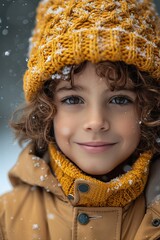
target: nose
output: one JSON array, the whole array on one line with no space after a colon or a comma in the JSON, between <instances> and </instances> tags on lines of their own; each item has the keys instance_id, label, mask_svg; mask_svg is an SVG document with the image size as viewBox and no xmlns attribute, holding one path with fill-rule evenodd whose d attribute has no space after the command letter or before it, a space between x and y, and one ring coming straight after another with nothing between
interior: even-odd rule
<instances>
[{"instance_id":1,"label":"nose","mask_svg":"<svg viewBox=\"0 0 160 240\"><path fill-rule=\"evenodd\" d=\"M96 132L103 131L101 132L109 130L110 126L109 120L106 116L106 112L105 114L104 109L94 109L96 108L92 109L92 110L87 112L85 119L84 128L85 131L91 131Z\"/></svg>"}]
</instances>

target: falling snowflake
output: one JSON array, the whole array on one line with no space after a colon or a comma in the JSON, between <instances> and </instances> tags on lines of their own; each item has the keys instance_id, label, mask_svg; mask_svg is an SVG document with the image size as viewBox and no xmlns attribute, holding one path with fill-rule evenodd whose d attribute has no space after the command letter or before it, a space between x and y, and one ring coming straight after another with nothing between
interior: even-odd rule
<instances>
[{"instance_id":1,"label":"falling snowflake","mask_svg":"<svg viewBox=\"0 0 160 240\"><path fill-rule=\"evenodd\" d=\"M41 182L45 181L45 178L42 174L40 177L40 181L43 181Z\"/></svg>"},{"instance_id":2,"label":"falling snowflake","mask_svg":"<svg viewBox=\"0 0 160 240\"><path fill-rule=\"evenodd\" d=\"M69 74L71 70L71 66L65 66L62 70L62 74L67 75Z\"/></svg>"},{"instance_id":3,"label":"falling snowflake","mask_svg":"<svg viewBox=\"0 0 160 240\"><path fill-rule=\"evenodd\" d=\"M131 186L133 184L133 180L128 180L128 182Z\"/></svg>"},{"instance_id":4,"label":"falling snowflake","mask_svg":"<svg viewBox=\"0 0 160 240\"><path fill-rule=\"evenodd\" d=\"M47 215L48 219L53 220L55 217L53 213L48 213Z\"/></svg>"},{"instance_id":5,"label":"falling snowflake","mask_svg":"<svg viewBox=\"0 0 160 240\"><path fill-rule=\"evenodd\" d=\"M11 52L10 50L6 51L5 51L4 55L7 56L9 56Z\"/></svg>"},{"instance_id":6,"label":"falling snowflake","mask_svg":"<svg viewBox=\"0 0 160 240\"><path fill-rule=\"evenodd\" d=\"M39 225L37 224L33 224L32 227L33 230L39 230Z\"/></svg>"}]
</instances>

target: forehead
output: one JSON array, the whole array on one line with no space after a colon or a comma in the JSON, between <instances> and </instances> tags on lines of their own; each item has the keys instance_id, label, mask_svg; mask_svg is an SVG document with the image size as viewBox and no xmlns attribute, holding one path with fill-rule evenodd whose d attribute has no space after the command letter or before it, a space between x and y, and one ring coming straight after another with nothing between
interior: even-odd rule
<instances>
[{"instance_id":1,"label":"forehead","mask_svg":"<svg viewBox=\"0 0 160 240\"><path fill-rule=\"evenodd\" d=\"M122 79L111 79L107 77L101 77L96 74L94 77L90 74L84 75L83 73L79 73L73 75L72 79L66 80L59 80L56 85L56 90L62 88L66 88L76 90L82 90L85 88L92 88L94 84L95 85L98 86L102 86L111 90L120 90L122 89L135 90L135 87L133 82L130 78L126 79L120 78Z\"/></svg>"}]
</instances>

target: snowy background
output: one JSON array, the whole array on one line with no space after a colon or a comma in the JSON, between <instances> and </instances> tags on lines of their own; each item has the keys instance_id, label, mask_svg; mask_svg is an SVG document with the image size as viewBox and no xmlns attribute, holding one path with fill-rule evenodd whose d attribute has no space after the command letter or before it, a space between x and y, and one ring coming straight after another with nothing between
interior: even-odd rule
<instances>
[{"instance_id":1,"label":"snowy background","mask_svg":"<svg viewBox=\"0 0 160 240\"><path fill-rule=\"evenodd\" d=\"M0 194L11 189L8 179L7 173L9 169L13 166L16 161L18 156L21 149L15 141L11 131L8 126L8 121L13 111L19 103L23 102L22 81L22 77L24 72L26 68L27 60L28 44L28 40L31 34L31 30L33 29L35 16L35 10L39 0L0 0Z\"/></svg>"},{"instance_id":2,"label":"snowy background","mask_svg":"<svg viewBox=\"0 0 160 240\"><path fill-rule=\"evenodd\" d=\"M26 68L27 60L28 44L28 40L31 34L31 30L33 29L35 16L35 10L39 0L0 0L0 194L1 194L11 189L11 186L8 180L7 173L12 166L14 165L21 150L17 143L14 140L14 138L8 126L8 121L13 111L19 103L23 102L22 81L22 77L24 72ZM156 6L160 14L160 0L155 0Z\"/></svg>"}]
</instances>

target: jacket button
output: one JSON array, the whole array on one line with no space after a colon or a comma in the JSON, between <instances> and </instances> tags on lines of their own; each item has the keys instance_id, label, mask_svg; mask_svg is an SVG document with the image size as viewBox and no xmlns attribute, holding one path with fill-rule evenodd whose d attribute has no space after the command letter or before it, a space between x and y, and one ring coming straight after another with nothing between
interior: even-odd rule
<instances>
[{"instance_id":1,"label":"jacket button","mask_svg":"<svg viewBox=\"0 0 160 240\"><path fill-rule=\"evenodd\" d=\"M152 224L155 228L156 227L160 226L160 219L154 219L152 220Z\"/></svg>"},{"instance_id":2,"label":"jacket button","mask_svg":"<svg viewBox=\"0 0 160 240\"><path fill-rule=\"evenodd\" d=\"M68 194L68 196L67 196L69 200L74 200L74 196L72 194Z\"/></svg>"},{"instance_id":3,"label":"jacket button","mask_svg":"<svg viewBox=\"0 0 160 240\"><path fill-rule=\"evenodd\" d=\"M89 220L89 216L88 215L84 213L80 213L77 218L79 223L83 225L84 225L88 224Z\"/></svg>"},{"instance_id":4,"label":"jacket button","mask_svg":"<svg viewBox=\"0 0 160 240\"><path fill-rule=\"evenodd\" d=\"M89 190L89 185L87 184L79 184L78 186L78 190L83 193L90 191Z\"/></svg>"}]
</instances>

